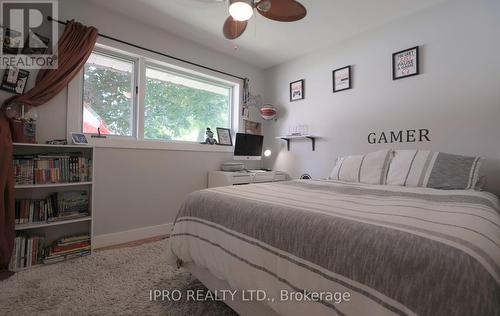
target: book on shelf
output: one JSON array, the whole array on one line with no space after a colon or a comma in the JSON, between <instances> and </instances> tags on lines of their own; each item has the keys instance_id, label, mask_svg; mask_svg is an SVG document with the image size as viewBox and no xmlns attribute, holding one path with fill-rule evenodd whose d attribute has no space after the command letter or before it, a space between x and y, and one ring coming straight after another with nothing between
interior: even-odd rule
<instances>
[{"instance_id":1,"label":"book on shelf","mask_svg":"<svg viewBox=\"0 0 500 316\"><path fill-rule=\"evenodd\" d=\"M56 241L56 245L60 246L63 245L71 244L71 243L83 241L88 240L90 240L90 236L87 234L78 234L80 235L75 235L67 236L60 238Z\"/></svg>"},{"instance_id":2,"label":"book on shelf","mask_svg":"<svg viewBox=\"0 0 500 316\"><path fill-rule=\"evenodd\" d=\"M92 167L92 163L91 159L74 155L41 155L15 155L13 162L15 183L20 185L33 184L69 183L76 182L82 182L91 181Z\"/></svg>"},{"instance_id":3,"label":"book on shelf","mask_svg":"<svg viewBox=\"0 0 500 316\"><path fill-rule=\"evenodd\" d=\"M45 199L15 199L15 224L21 224L36 223L51 222L78 218L88 216L89 214L89 199L88 192L83 190L56 192L51 194Z\"/></svg>"},{"instance_id":4,"label":"book on shelf","mask_svg":"<svg viewBox=\"0 0 500 316\"><path fill-rule=\"evenodd\" d=\"M90 254L91 250L91 242L89 234L81 234L73 236L68 236L62 237L53 242L50 246L46 247L45 244L45 236L31 236L23 234L18 234L15 239L13 253L9 266L9 269L14 270L25 268L44 263L53 263L85 255Z\"/></svg>"},{"instance_id":5,"label":"book on shelf","mask_svg":"<svg viewBox=\"0 0 500 316\"><path fill-rule=\"evenodd\" d=\"M33 184L33 156L15 156L13 162L15 184Z\"/></svg>"},{"instance_id":6,"label":"book on shelf","mask_svg":"<svg viewBox=\"0 0 500 316\"><path fill-rule=\"evenodd\" d=\"M53 263L85 255L90 254L91 250L91 243L89 234L79 234L81 235L63 237L58 239L52 243L52 245L46 249L45 254L43 261L45 263Z\"/></svg>"},{"instance_id":7,"label":"book on shelf","mask_svg":"<svg viewBox=\"0 0 500 316\"><path fill-rule=\"evenodd\" d=\"M9 268L13 270L29 267L42 263L43 257L44 242L45 238L42 236L37 236L19 235L15 237L13 252L10 263Z\"/></svg>"}]
</instances>

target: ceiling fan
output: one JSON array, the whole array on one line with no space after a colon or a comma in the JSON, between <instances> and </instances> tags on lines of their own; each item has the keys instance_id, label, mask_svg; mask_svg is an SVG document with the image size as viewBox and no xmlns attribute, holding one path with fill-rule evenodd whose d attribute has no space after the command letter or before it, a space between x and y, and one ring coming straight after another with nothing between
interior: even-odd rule
<instances>
[{"instance_id":1,"label":"ceiling fan","mask_svg":"<svg viewBox=\"0 0 500 316\"><path fill-rule=\"evenodd\" d=\"M300 3L294 0L229 0L229 11L230 15L226 20L223 26L223 33L226 38L231 40L237 38L242 35L246 28L249 20L252 16L255 10L263 16L269 19L282 22L292 22L297 21L305 17L307 13L306 8Z\"/></svg>"}]
</instances>

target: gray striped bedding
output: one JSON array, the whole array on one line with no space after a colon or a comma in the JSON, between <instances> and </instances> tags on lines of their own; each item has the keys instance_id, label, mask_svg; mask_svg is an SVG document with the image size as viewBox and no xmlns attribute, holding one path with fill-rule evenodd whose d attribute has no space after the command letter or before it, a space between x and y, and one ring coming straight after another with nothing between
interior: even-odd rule
<instances>
[{"instance_id":1,"label":"gray striped bedding","mask_svg":"<svg viewBox=\"0 0 500 316\"><path fill-rule=\"evenodd\" d=\"M363 184L322 180L296 180L292 181L207 189L190 194L180 210L174 225L167 254L170 263L191 262L206 268L215 276L226 281L235 289L264 290L268 298L264 302L281 315L438 315L500 315L500 216L498 199L492 194L470 190L444 190ZM314 301L282 301L282 290L312 293L350 293L350 299L339 303L323 297Z\"/></svg>"}]
</instances>

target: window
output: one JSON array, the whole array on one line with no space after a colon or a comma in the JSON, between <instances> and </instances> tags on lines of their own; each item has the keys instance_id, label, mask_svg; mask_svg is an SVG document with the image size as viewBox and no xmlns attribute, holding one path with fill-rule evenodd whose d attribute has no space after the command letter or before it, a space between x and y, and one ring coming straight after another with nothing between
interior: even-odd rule
<instances>
[{"instance_id":1,"label":"window","mask_svg":"<svg viewBox=\"0 0 500 316\"><path fill-rule=\"evenodd\" d=\"M144 114L145 119L144 126L144 138L149 139L190 141L202 142L205 138L205 129L210 126L215 133L215 127L231 128L231 86L224 85L197 78L185 76L165 70L148 66L146 72Z\"/></svg>"},{"instance_id":2,"label":"window","mask_svg":"<svg viewBox=\"0 0 500 316\"><path fill-rule=\"evenodd\" d=\"M234 83L170 66L159 61L129 55L100 47L92 53L84 67L82 108L76 110L83 115L78 122L82 127L84 133L95 134L99 132L104 135L132 137L142 140L201 142L205 140L205 131L208 126L216 133L216 127L232 128L234 95L238 94L238 86Z\"/></svg>"},{"instance_id":3,"label":"window","mask_svg":"<svg viewBox=\"0 0 500 316\"><path fill-rule=\"evenodd\" d=\"M135 83L135 77L134 73L135 65L135 61L98 52L93 52L85 65L84 70L83 109L82 132L87 133L98 134L98 128L101 134L125 136L134 136L135 109L134 103L135 97L134 91Z\"/></svg>"}]
</instances>

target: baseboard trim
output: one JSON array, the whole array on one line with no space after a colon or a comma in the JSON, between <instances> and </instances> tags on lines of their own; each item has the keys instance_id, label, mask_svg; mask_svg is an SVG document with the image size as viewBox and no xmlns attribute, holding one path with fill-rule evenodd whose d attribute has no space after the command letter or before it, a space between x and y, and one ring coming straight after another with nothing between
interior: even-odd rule
<instances>
[{"instance_id":1,"label":"baseboard trim","mask_svg":"<svg viewBox=\"0 0 500 316\"><path fill-rule=\"evenodd\" d=\"M93 236L92 243L93 249L96 249L111 246L117 245L130 242L153 237L163 235L169 234L172 228L172 223L166 223L168 224L163 224L130 230L107 234Z\"/></svg>"}]
</instances>

